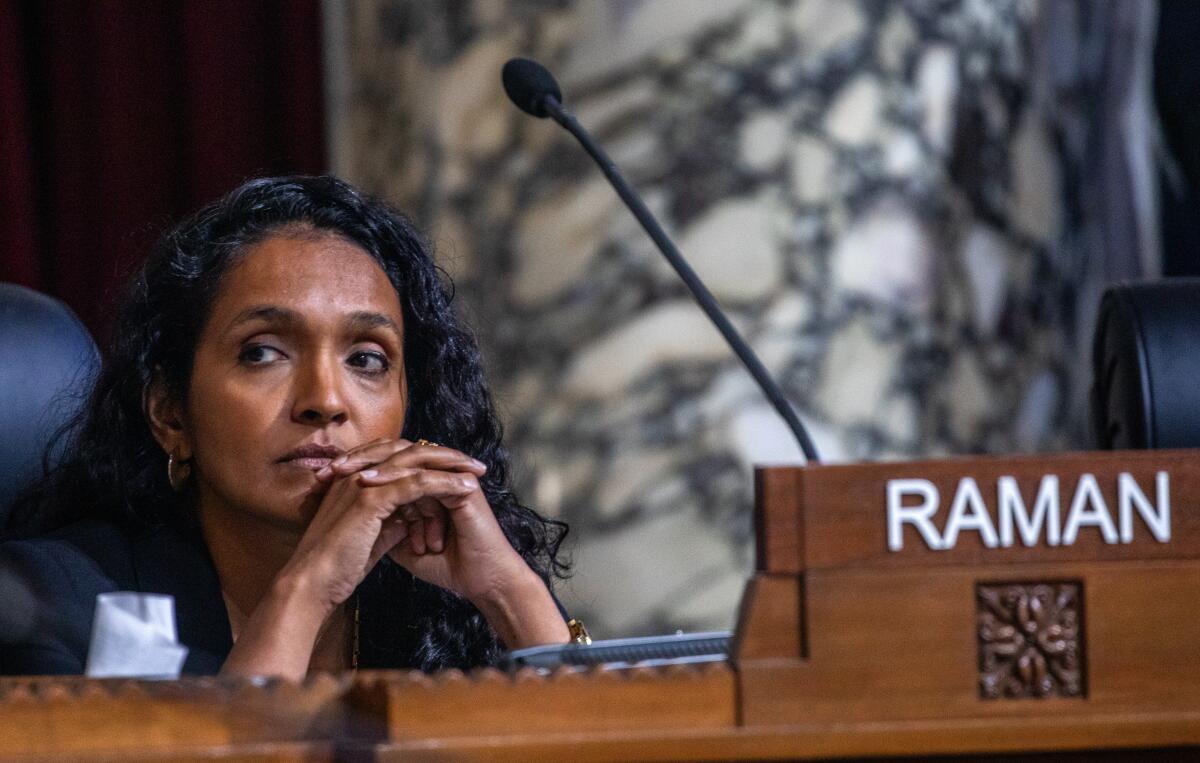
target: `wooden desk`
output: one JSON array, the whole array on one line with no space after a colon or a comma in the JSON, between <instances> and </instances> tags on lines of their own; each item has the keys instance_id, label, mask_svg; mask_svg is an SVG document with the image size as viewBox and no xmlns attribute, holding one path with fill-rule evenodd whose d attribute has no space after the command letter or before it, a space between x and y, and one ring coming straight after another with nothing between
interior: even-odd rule
<instances>
[{"instance_id":1,"label":"wooden desk","mask_svg":"<svg viewBox=\"0 0 1200 763\"><path fill-rule=\"evenodd\" d=\"M1029 752L1084 752L1116 759L1200 757L1200 550L1200 451L1175 451L939 460L918 463L764 469L757 472L758 569L743 598L731 663L622 671L580 670L423 674L388 672L317 678L301 686L196 679L162 684L121 681L10 679L0 683L0 751L24 759L317 761L350 760L723 760L985 755L994 760Z\"/></svg>"}]
</instances>

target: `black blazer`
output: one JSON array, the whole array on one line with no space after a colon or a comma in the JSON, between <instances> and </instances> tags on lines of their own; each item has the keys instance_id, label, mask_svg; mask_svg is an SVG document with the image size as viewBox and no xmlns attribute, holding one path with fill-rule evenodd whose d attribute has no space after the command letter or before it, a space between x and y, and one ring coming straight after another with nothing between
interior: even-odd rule
<instances>
[{"instance_id":1,"label":"black blazer","mask_svg":"<svg viewBox=\"0 0 1200 763\"><path fill-rule=\"evenodd\" d=\"M0 639L0 675L82 674L85 668L96 598L99 593L122 591L169 594L174 597L178 640L190 649L183 667L184 674L209 675L217 673L232 648L231 630L216 571L199 534L163 527L131 535L109 522L88 519L41 538L0 543ZM32 594L37 603L32 617L22 617L12 599L19 599L22 586Z\"/></svg>"}]
</instances>

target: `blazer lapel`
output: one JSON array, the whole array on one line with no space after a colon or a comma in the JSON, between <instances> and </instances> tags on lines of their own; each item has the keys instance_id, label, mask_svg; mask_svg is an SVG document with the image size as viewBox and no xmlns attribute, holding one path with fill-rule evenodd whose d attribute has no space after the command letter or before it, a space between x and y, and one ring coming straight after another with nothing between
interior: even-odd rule
<instances>
[{"instance_id":1,"label":"blazer lapel","mask_svg":"<svg viewBox=\"0 0 1200 763\"><path fill-rule=\"evenodd\" d=\"M174 597L178 640L189 649L182 673L196 675L212 675L217 673L232 648L231 629L218 578L210 557L198 532L189 533L172 527L162 526L140 535L133 543L134 572L137 578L137 591L168 594Z\"/></svg>"}]
</instances>

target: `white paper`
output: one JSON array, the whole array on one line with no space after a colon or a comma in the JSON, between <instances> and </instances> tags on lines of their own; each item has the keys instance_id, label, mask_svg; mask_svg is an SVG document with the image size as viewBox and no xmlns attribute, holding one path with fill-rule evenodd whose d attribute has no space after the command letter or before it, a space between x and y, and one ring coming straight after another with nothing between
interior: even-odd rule
<instances>
[{"instance_id":1,"label":"white paper","mask_svg":"<svg viewBox=\"0 0 1200 763\"><path fill-rule=\"evenodd\" d=\"M189 650L177 642L173 596L130 592L112 592L98 595L93 623L86 670L87 677L131 677L177 679Z\"/></svg>"}]
</instances>

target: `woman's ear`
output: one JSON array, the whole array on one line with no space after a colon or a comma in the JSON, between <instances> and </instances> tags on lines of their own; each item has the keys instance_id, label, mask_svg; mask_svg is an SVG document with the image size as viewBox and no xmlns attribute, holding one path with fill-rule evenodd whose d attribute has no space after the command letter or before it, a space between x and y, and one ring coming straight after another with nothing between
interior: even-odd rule
<instances>
[{"instance_id":1,"label":"woman's ear","mask_svg":"<svg viewBox=\"0 0 1200 763\"><path fill-rule=\"evenodd\" d=\"M182 407L169 392L161 374L156 372L152 380L146 387L143 394L143 410L155 439L167 454L173 456L177 461L186 462L192 458L192 449L189 436L185 426Z\"/></svg>"}]
</instances>

